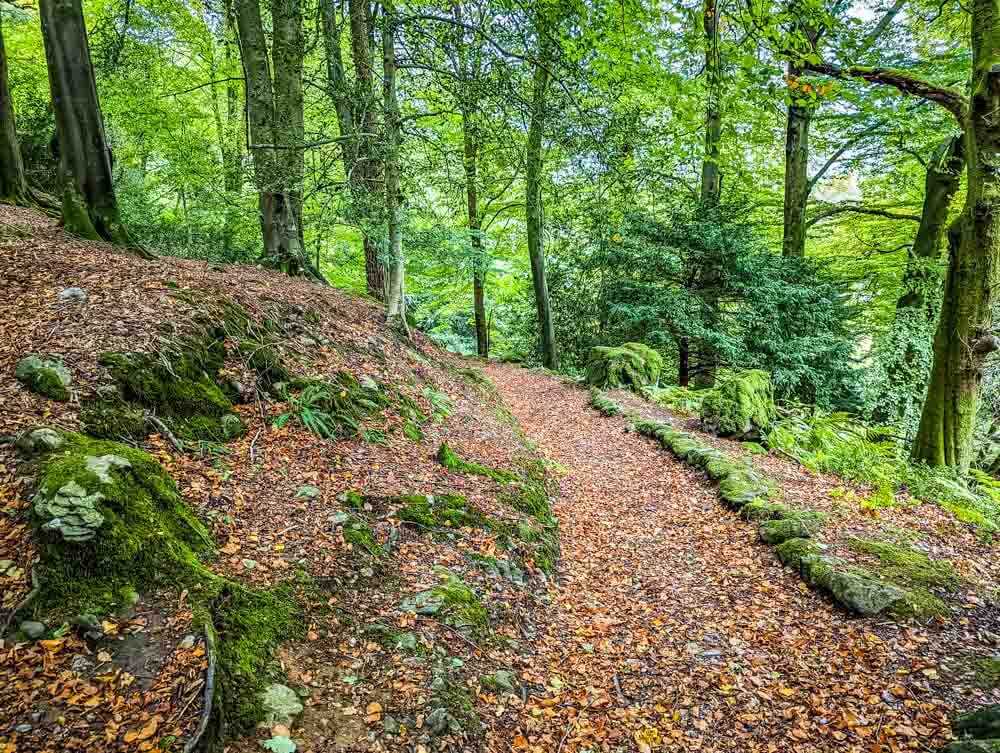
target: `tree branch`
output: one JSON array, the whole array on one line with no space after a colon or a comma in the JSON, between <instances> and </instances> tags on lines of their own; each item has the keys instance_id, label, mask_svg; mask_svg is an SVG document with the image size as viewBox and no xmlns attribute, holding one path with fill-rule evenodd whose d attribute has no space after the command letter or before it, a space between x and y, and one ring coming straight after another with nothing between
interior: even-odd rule
<instances>
[{"instance_id":1,"label":"tree branch","mask_svg":"<svg viewBox=\"0 0 1000 753\"><path fill-rule=\"evenodd\" d=\"M868 207L855 204L844 203L828 207L822 210L806 222L806 227L811 227L821 221L843 213L854 213L882 217L887 219L920 222L921 217L917 215L894 211L890 208L880 207Z\"/></svg>"},{"instance_id":2,"label":"tree branch","mask_svg":"<svg viewBox=\"0 0 1000 753\"><path fill-rule=\"evenodd\" d=\"M803 61L803 67L808 70L842 80L861 79L869 83L893 87L901 92L915 96L936 103L951 113L963 127L968 105L966 98L959 91L946 87L941 87L913 76L903 70L860 66L840 67L832 64Z\"/></svg>"}]
</instances>

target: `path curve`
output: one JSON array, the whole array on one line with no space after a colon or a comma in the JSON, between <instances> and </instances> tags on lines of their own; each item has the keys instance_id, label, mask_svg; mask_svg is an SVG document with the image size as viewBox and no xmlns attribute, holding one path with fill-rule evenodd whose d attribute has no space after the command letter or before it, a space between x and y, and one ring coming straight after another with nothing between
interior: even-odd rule
<instances>
[{"instance_id":1,"label":"path curve","mask_svg":"<svg viewBox=\"0 0 1000 753\"><path fill-rule=\"evenodd\" d=\"M942 742L949 708L926 692L917 655L925 638L919 627L852 618L812 591L778 562L772 550L757 543L755 529L721 506L707 481L628 429L624 420L603 418L589 407L587 391L540 373L497 364L487 370L527 434L563 472L555 508L561 525L562 560L547 623L540 628L534 661L522 674L547 689L528 698L521 727L492 737L490 748L566 753L586 750L823 751L929 750Z\"/></svg>"}]
</instances>

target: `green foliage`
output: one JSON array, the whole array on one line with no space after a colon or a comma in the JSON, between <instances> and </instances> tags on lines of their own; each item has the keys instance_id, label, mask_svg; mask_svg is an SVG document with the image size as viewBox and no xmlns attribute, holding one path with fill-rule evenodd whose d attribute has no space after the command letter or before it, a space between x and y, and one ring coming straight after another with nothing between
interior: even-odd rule
<instances>
[{"instance_id":1,"label":"green foliage","mask_svg":"<svg viewBox=\"0 0 1000 753\"><path fill-rule=\"evenodd\" d=\"M603 389L624 387L637 391L643 388L657 383L664 361L658 352L641 343L629 342L617 347L608 347L598 346L591 349L587 362L586 377L588 384Z\"/></svg>"},{"instance_id":2,"label":"green foliage","mask_svg":"<svg viewBox=\"0 0 1000 753\"><path fill-rule=\"evenodd\" d=\"M758 436L769 428L776 415L773 390L770 375L757 369L743 372L723 372L718 375L716 386L703 397L699 416L703 424L720 435L745 437Z\"/></svg>"},{"instance_id":3,"label":"green foliage","mask_svg":"<svg viewBox=\"0 0 1000 753\"><path fill-rule=\"evenodd\" d=\"M476 635L486 635L489 631L489 614L476 592L459 577L445 568L439 568L437 572L440 582L431 589L431 597L442 605L440 613L445 622L454 626L470 628Z\"/></svg>"},{"instance_id":4,"label":"green foliage","mask_svg":"<svg viewBox=\"0 0 1000 753\"><path fill-rule=\"evenodd\" d=\"M516 480L517 476L509 472L497 470L464 459L454 452L445 441L439 448L437 459L445 468L454 471L484 476L500 483L508 483Z\"/></svg>"},{"instance_id":5,"label":"green foliage","mask_svg":"<svg viewBox=\"0 0 1000 753\"><path fill-rule=\"evenodd\" d=\"M277 427L285 426L293 418L304 428L323 439L331 439L354 435L360 431L360 423L364 417L388 405L389 399L384 392L374 387L361 385L350 372L342 372L331 382L316 379L296 380L283 390L283 396L288 402L289 410L281 414L274 422ZM368 441L379 441L378 435L369 435Z\"/></svg>"}]
</instances>

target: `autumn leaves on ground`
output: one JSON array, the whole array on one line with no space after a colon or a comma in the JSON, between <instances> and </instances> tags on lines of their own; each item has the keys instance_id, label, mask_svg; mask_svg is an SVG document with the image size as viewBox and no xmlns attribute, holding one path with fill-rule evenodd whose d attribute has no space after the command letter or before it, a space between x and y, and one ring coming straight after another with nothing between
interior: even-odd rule
<instances>
[{"instance_id":1,"label":"autumn leaves on ground","mask_svg":"<svg viewBox=\"0 0 1000 753\"><path fill-rule=\"evenodd\" d=\"M757 539L756 528L720 505L713 484L616 419L592 410L586 390L541 371L455 359L419 337L411 344L385 332L378 307L343 293L254 268L165 260L150 263L68 237L36 213L5 208L0 229L0 370L0 479L0 619L8 629L0 647L0 751L189 750L192 745L231 751L634 751L933 750L948 741L950 716L997 700L975 662L998 651L996 617L983 592L998 579L990 548L968 531L957 537L955 601L947 616L920 619L854 618L808 586ZM765 460L796 495L828 499L834 483L771 455ZM935 511L877 522L915 530L946 525ZM65 392L17 367L30 355L53 369ZM154 550L157 565L129 569ZM854 515L838 526L873 526ZM145 522L129 518L141 504Z\"/></svg>"}]
</instances>

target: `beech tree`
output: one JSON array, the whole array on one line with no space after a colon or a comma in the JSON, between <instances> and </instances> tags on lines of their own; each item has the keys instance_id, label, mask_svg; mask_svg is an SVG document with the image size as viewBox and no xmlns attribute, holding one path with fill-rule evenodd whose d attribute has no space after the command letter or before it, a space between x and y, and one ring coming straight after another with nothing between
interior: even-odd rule
<instances>
[{"instance_id":1,"label":"beech tree","mask_svg":"<svg viewBox=\"0 0 1000 753\"><path fill-rule=\"evenodd\" d=\"M385 193L388 221L389 263L386 302L387 315L390 326L409 336L409 328L406 318L405 280L405 263L402 244L402 199L400 189L400 157L401 127L400 109L396 84L396 32L398 22L393 0L385 0L382 5L384 27L382 31L385 140Z\"/></svg>"},{"instance_id":2,"label":"beech tree","mask_svg":"<svg viewBox=\"0 0 1000 753\"><path fill-rule=\"evenodd\" d=\"M1000 179L995 167L1000 157L1000 121L994 116L1000 106L1000 10L991 0L975 0L971 5L972 74L969 97L955 89L927 81L900 70L862 66L841 67L830 63L806 63L816 73L893 87L899 91L938 104L953 116L963 134L967 182L966 202L960 217L949 230L949 261L937 329L934 340L931 376L912 450L913 458L935 466L951 466L965 473L972 462L974 431L986 356L1000 348L1000 339L992 332L992 308L1000 274Z\"/></svg>"},{"instance_id":3,"label":"beech tree","mask_svg":"<svg viewBox=\"0 0 1000 753\"><path fill-rule=\"evenodd\" d=\"M9 88L7 56L3 36L3 15L0 11L0 201L20 205L32 204L17 135L15 117Z\"/></svg>"},{"instance_id":4,"label":"beech tree","mask_svg":"<svg viewBox=\"0 0 1000 753\"><path fill-rule=\"evenodd\" d=\"M551 28L546 19L544 9L539 7L536 11L536 30L538 38L537 59L534 68L532 85L530 125L528 130L525 159L526 164L525 193L527 241L541 343L543 365L554 370L558 364L555 336L545 266L542 179L544 162L543 141L546 124L546 114L550 75L548 67L553 59L553 41L551 37Z\"/></svg>"},{"instance_id":5,"label":"beech tree","mask_svg":"<svg viewBox=\"0 0 1000 753\"><path fill-rule=\"evenodd\" d=\"M247 116L256 183L259 193L259 213L264 246L263 263L293 275L307 275L322 281L322 273L308 260L303 243L302 210L302 183L304 170L303 103L302 89L303 45L301 8L299 0L271 0L272 42L269 54L258 0L236 0L236 10L246 87Z\"/></svg>"},{"instance_id":6,"label":"beech tree","mask_svg":"<svg viewBox=\"0 0 1000 753\"><path fill-rule=\"evenodd\" d=\"M111 150L108 144L90 56L89 44L80 0L40 0L39 8L59 150L62 215L63 225L69 232L88 239L101 239L131 248L146 257L152 257L135 242L123 224L114 187Z\"/></svg>"}]
</instances>

